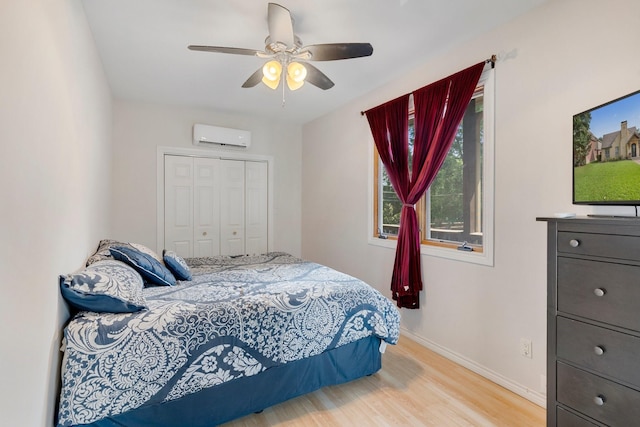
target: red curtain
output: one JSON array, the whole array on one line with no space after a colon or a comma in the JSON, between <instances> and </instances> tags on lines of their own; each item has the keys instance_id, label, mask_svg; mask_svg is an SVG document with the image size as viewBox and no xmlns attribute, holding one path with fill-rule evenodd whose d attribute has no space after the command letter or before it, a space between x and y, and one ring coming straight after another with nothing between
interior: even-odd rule
<instances>
[{"instance_id":1,"label":"red curtain","mask_svg":"<svg viewBox=\"0 0 640 427\"><path fill-rule=\"evenodd\" d=\"M409 94L405 95L374 108L366 112L377 150L384 165L392 185L403 205L401 212L397 246L391 285L392 295L398 306L415 309L419 308L419 294L422 289L420 258L420 240L418 220L414 207L435 178L439 169L444 161L484 68L484 61L413 92L415 109L414 118L415 139L411 172L408 165L408 114Z\"/></svg>"}]
</instances>

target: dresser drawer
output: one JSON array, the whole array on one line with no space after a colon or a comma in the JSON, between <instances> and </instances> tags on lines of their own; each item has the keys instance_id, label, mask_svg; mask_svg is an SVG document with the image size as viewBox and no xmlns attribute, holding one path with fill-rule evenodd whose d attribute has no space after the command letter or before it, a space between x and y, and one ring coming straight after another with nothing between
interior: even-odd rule
<instances>
[{"instance_id":1,"label":"dresser drawer","mask_svg":"<svg viewBox=\"0 0 640 427\"><path fill-rule=\"evenodd\" d=\"M640 267L613 263L558 257L557 264L557 307L558 311L585 317L626 328L640 331Z\"/></svg>"},{"instance_id":2,"label":"dresser drawer","mask_svg":"<svg viewBox=\"0 0 640 427\"><path fill-rule=\"evenodd\" d=\"M598 427L599 425L586 420L585 419L574 414L559 407L557 409L557 427Z\"/></svg>"},{"instance_id":3,"label":"dresser drawer","mask_svg":"<svg viewBox=\"0 0 640 427\"><path fill-rule=\"evenodd\" d=\"M557 321L557 357L598 372L610 377L640 388L640 338L558 316Z\"/></svg>"},{"instance_id":4,"label":"dresser drawer","mask_svg":"<svg viewBox=\"0 0 640 427\"><path fill-rule=\"evenodd\" d=\"M612 426L622 426L626 427L637 425L640 418L640 392L557 361L557 401L605 424ZM597 402L598 398L602 401Z\"/></svg>"},{"instance_id":5,"label":"dresser drawer","mask_svg":"<svg viewBox=\"0 0 640 427\"><path fill-rule=\"evenodd\" d=\"M567 253L612 258L619 259L640 261L640 251L637 250L640 246L640 237L636 236L585 233L564 231L557 232L557 251L560 253Z\"/></svg>"}]
</instances>

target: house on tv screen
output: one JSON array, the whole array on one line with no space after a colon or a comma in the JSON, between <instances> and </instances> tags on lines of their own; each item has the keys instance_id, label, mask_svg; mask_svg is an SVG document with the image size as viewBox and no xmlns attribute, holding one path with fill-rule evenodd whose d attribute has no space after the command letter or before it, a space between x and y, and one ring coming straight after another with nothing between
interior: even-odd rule
<instances>
[{"instance_id":1,"label":"house on tv screen","mask_svg":"<svg viewBox=\"0 0 640 427\"><path fill-rule=\"evenodd\" d=\"M598 140L594 137L591 138L591 149L587 157L592 161L598 159L601 161L609 161L614 160L639 158L640 154L638 150L640 143L640 131L635 127L628 127L626 120L621 122L620 130L609 133L602 136L601 140ZM598 145L601 147L594 149Z\"/></svg>"}]
</instances>

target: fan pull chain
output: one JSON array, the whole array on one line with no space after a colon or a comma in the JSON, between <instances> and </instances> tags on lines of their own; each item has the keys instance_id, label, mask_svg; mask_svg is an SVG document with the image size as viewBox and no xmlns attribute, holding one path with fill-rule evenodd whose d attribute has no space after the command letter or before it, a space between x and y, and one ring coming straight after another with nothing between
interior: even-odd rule
<instances>
[{"instance_id":1,"label":"fan pull chain","mask_svg":"<svg viewBox=\"0 0 640 427\"><path fill-rule=\"evenodd\" d=\"M282 108L286 107L285 106L285 81L284 74L283 72L281 84L282 88Z\"/></svg>"}]
</instances>

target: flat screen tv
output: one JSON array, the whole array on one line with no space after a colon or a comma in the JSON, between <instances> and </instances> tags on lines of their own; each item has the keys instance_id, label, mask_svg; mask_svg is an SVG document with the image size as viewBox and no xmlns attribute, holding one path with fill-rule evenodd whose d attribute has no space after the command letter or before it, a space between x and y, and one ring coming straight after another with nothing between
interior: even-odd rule
<instances>
[{"instance_id":1,"label":"flat screen tv","mask_svg":"<svg viewBox=\"0 0 640 427\"><path fill-rule=\"evenodd\" d=\"M580 113L573 116L573 203L591 205L640 205L640 91L638 91Z\"/></svg>"}]
</instances>

